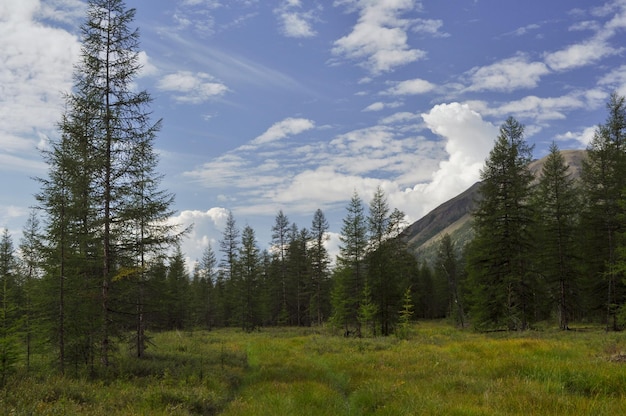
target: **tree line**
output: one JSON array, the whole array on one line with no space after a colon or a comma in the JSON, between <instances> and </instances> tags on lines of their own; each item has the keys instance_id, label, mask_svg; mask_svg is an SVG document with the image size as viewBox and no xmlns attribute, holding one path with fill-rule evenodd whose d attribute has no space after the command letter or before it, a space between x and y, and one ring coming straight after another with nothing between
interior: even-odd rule
<instances>
[{"instance_id":1,"label":"tree line","mask_svg":"<svg viewBox=\"0 0 626 416\"><path fill-rule=\"evenodd\" d=\"M188 230L169 222L175 196L161 189L157 155L153 147L162 121L151 122L150 94L136 90L135 79L139 70L139 32L130 28L135 10L125 8L123 0L92 0L81 29L83 49L74 73L74 90L66 95L66 109L58 125L60 135L42 155L48 166L47 177L37 179L41 187L17 248L6 229L0 239L0 383L19 362L29 369L33 355L52 351L59 372L96 373L108 368L113 353L126 348L141 359L150 345L150 331L206 329L230 326L252 331L265 326L332 326L339 334L361 336L406 336L410 320L448 317L462 327L470 324L480 330L524 330L546 320L556 320L563 330L575 321L604 322L608 329L619 329L624 321L626 242L624 237L626 177L626 99L613 93L607 105L609 116L598 128L588 148L580 180L573 179L555 143L538 178L529 171L533 148L525 142L524 126L512 117L505 121L481 172L480 198L473 216L474 236L458 257L453 239L447 234L441 239L436 261L430 266L409 251L401 234L406 225L405 214L389 206L384 190L378 187L367 205L355 191L348 203L340 232L340 252L333 263L326 248L329 225L322 210L316 210L308 228L292 223L281 209L274 218L270 248L261 249L251 226L240 228L230 211L218 247L208 246L192 270L188 270L179 244Z\"/></svg>"}]
</instances>

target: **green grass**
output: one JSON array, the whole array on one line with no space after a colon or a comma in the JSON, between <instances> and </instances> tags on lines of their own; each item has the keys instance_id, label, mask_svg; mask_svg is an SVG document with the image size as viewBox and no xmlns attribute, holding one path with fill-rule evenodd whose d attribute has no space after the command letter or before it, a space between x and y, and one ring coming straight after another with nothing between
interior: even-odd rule
<instances>
[{"instance_id":1,"label":"green grass","mask_svg":"<svg viewBox=\"0 0 626 416\"><path fill-rule=\"evenodd\" d=\"M151 348L149 358L139 361L124 355L117 358L110 377L97 380L84 378L18 374L11 380L0 400L0 408L6 414L171 415L416 415L610 415L626 413L626 341L626 334L596 330L563 332L556 330L516 333L479 334L455 329L443 323L421 323L413 327L410 340L400 340L394 337L369 339L345 338L310 329L267 329L249 334L234 330L186 333L171 332L156 335L154 340L158 348Z\"/></svg>"}]
</instances>

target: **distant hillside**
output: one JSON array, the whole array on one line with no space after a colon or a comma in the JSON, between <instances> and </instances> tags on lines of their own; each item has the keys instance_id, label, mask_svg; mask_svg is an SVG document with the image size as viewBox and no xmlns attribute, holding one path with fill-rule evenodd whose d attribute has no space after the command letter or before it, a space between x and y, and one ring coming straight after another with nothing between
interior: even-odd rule
<instances>
[{"instance_id":1,"label":"distant hillside","mask_svg":"<svg viewBox=\"0 0 626 416\"><path fill-rule=\"evenodd\" d=\"M435 260L439 241L445 234L449 234L455 244L456 249L460 252L464 246L472 237L471 214L479 197L480 182L477 182L464 192L438 206L419 220L407 227L401 235L407 242L409 249L417 255L420 260L424 260L431 264ZM579 179L582 166L582 161L586 154L586 150L563 150L562 153L573 177ZM530 171L537 177L541 171L545 162L545 158L533 161L529 166Z\"/></svg>"}]
</instances>

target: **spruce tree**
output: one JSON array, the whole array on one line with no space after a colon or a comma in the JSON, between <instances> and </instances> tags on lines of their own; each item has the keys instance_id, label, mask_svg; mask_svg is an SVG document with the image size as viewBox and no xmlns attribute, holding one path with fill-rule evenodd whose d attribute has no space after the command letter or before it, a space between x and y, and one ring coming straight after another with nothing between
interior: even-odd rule
<instances>
[{"instance_id":1,"label":"spruce tree","mask_svg":"<svg viewBox=\"0 0 626 416\"><path fill-rule=\"evenodd\" d=\"M529 232L533 217L532 207L529 203L533 174L527 169L532 157L532 147L527 144L524 138L524 127L511 116L502 124L498 137L481 173L480 200L474 213L474 226L475 236L468 251L469 259L469 277L473 291L471 312L474 325L480 329L499 328L506 328L510 330L522 330L527 328L534 315L532 300L534 288L529 262L533 239Z\"/></svg>"}]
</instances>

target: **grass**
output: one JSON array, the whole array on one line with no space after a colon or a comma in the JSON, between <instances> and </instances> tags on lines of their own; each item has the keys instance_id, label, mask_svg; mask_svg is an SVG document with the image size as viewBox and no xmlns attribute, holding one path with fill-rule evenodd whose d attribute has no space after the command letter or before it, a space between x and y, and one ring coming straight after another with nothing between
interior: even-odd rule
<instances>
[{"instance_id":1,"label":"grass","mask_svg":"<svg viewBox=\"0 0 626 416\"><path fill-rule=\"evenodd\" d=\"M385 338L367 339L345 338L310 329L289 328L267 329L249 335L232 329L207 332L156 334L154 341L159 347L152 350L148 359L138 361L130 357L119 357L113 370L115 377L97 380L75 377L17 375L6 388L0 403L6 414L169 415L213 414L236 415L441 415L609 415L626 413L626 334L604 332L600 330L562 332L557 330L517 333L480 334L457 330L442 323L421 323L413 327L410 339Z\"/></svg>"}]
</instances>

